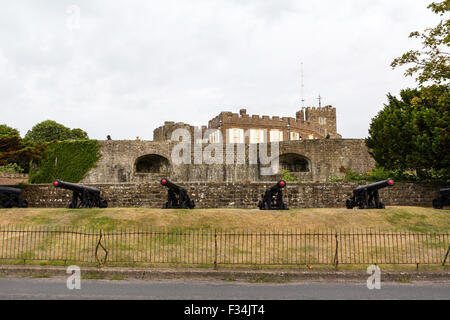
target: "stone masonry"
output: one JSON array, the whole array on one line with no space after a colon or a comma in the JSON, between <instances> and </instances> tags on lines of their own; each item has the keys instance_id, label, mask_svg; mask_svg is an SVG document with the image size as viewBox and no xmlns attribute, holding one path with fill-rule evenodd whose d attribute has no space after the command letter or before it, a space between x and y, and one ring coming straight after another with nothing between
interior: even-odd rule
<instances>
[{"instance_id":1,"label":"stone masonry","mask_svg":"<svg viewBox=\"0 0 450 320\"><path fill-rule=\"evenodd\" d=\"M189 194L196 204L196 208L257 208L257 204L264 192L272 183L263 183L187 183L181 184L187 188ZM290 208L328 208L345 207L345 200L352 195L352 190L358 185L355 183L289 183L284 193L286 202ZM143 184L88 184L94 187L100 188L102 195L108 202L108 207L138 207L161 208L167 197L167 189L155 182ZM432 200L439 196L439 186L428 184L398 183L391 187L380 190L380 196L385 205L416 206L431 207ZM43 207L64 208L71 199L71 193L65 190L55 188L50 184L43 184L39 185L19 185L23 190L22 196L28 200L30 207Z\"/></svg>"},{"instance_id":2,"label":"stone masonry","mask_svg":"<svg viewBox=\"0 0 450 320\"><path fill-rule=\"evenodd\" d=\"M246 109L241 109L239 113L226 112L222 112L208 122L208 127L204 126L197 128L185 123L165 122L164 125L154 130L154 141L166 141L171 140L172 133L178 129L186 129L191 133L191 137L194 137L194 130L198 130L202 138L208 140L209 138L205 131L209 129L219 130L222 135L224 144L228 142L228 129L240 129L246 131L252 129L267 130L267 142L271 142L269 134L271 130L276 130L280 132L282 136L282 141L299 140L319 139L328 137L332 139L338 139L343 138L337 132L336 109L331 106L325 107L312 107L304 108L296 113L296 117L289 117L248 115ZM247 135L241 143L250 143L250 137ZM294 139L290 135L294 133L298 134L298 138Z\"/></svg>"},{"instance_id":3,"label":"stone masonry","mask_svg":"<svg viewBox=\"0 0 450 320\"><path fill-rule=\"evenodd\" d=\"M261 169L268 166L258 160L258 164L250 164L249 157L251 148L258 148L258 146L245 144L237 145L224 145L222 150L223 164L194 164L194 155L204 153L209 146L205 144L191 148L191 164L185 164L177 165L172 162L172 152L177 143L164 141L138 141L134 140L126 141L111 140L107 141L100 141L102 156L94 168L89 171L80 183L150 183L158 180L164 176L179 182L234 182L247 181L251 182L264 181L277 181L281 176L281 167L278 174L267 176L261 174ZM348 169L362 173L372 170L375 164L368 152L363 139L323 139L319 140L288 141L280 143L280 161L286 158L293 159L292 155L308 164L306 170L302 172L291 172L291 175L297 177L299 181L322 182L333 176L338 177L343 177ZM226 163L226 159L234 157L230 165ZM140 171L136 169L149 167L147 171ZM237 150L245 150L244 155ZM147 161L147 165L142 165L142 161ZM270 154L271 147L269 143L268 149Z\"/></svg>"}]
</instances>

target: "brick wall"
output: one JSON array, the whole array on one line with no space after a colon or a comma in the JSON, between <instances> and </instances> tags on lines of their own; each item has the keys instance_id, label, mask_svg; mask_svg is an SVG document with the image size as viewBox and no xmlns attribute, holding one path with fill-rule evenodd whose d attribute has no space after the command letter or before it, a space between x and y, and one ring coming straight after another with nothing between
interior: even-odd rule
<instances>
[{"instance_id":1,"label":"brick wall","mask_svg":"<svg viewBox=\"0 0 450 320\"><path fill-rule=\"evenodd\" d=\"M192 199L196 202L197 208L255 208L265 189L273 183L186 183L182 185L187 188ZM285 193L286 202L290 208L320 208L345 207L345 200L351 195L356 183L289 183ZM143 207L160 208L167 198L167 190L156 183L150 184L89 184L102 190L102 196L109 201L109 207ZM420 185L409 183L399 183L392 187L380 190L381 200L388 205L402 205L431 207L432 200L439 196L439 186L431 185ZM64 190L58 189L49 184L43 185L28 185L20 186L23 190L22 196L27 199L31 207L65 207L71 198L71 193Z\"/></svg>"}]
</instances>

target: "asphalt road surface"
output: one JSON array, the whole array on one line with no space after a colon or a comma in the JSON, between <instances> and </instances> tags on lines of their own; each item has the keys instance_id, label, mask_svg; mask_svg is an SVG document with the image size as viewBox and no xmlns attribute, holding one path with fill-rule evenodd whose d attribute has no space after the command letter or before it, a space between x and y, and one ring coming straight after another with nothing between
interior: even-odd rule
<instances>
[{"instance_id":1,"label":"asphalt road surface","mask_svg":"<svg viewBox=\"0 0 450 320\"><path fill-rule=\"evenodd\" d=\"M67 290L66 278L19 278L1 277L0 282L0 299L5 300L28 299L111 299L190 300L200 299L213 300L238 300L242 299L251 300L291 300L314 299L349 300L354 299L450 299L450 282L444 283L425 282L417 283L382 283L380 290L369 290L365 283L313 282L289 283L250 283L215 281L156 281L122 280L115 281L105 280L81 280L81 289Z\"/></svg>"}]
</instances>

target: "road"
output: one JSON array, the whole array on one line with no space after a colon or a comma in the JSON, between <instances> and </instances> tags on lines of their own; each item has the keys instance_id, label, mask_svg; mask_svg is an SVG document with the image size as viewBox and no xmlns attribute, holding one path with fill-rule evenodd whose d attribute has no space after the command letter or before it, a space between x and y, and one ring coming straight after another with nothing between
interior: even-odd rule
<instances>
[{"instance_id":1,"label":"road","mask_svg":"<svg viewBox=\"0 0 450 320\"><path fill-rule=\"evenodd\" d=\"M315 299L337 300L370 299L450 299L450 282L444 283L382 283L380 290L368 290L365 283L316 282L300 283L249 283L214 281L187 281L175 280L171 281L109 280L81 280L81 290L68 290L66 284L66 278L19 278L1 277L0 282L0 299L4 300L37 299L51 300L56 299L109 299L164 300L168 299L177 300L194 300L198 299L215 300L292 300Z\"/></svg>"}]
</instances>

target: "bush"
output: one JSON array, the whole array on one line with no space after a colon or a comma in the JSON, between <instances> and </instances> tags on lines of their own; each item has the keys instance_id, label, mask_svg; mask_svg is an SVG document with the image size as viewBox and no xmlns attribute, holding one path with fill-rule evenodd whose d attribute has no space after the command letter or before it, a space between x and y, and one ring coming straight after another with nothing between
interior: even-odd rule
<instances>
[{"instance_id":1,"label":"bush","mask_svg":"<svg viewBox=\"0 0 450 320\"><path fill-rule=\"evenodd\" d=\"M290 175L292 174L287 170L283 170L282 172L283 176L282 175L282 180L289 182L296 182L299 180L295 177Z\"/></svg>"},{"instance_id":2,"label":"bush","mask_svg":"<svg viewBox=\"0 0 450 320\"><path fill-rule=\"evenodd\" d=\"M16 163L8 163L10 164L5 164L7 165L0 166L0 172L9 173L23 173L24 169L21 167Z\"/></svg>"},{"instance_id":3,"label":"bush","mask_svg":"<svg viewBox=\"0 0 450 320\"><path fill-rule=\"evenodd\" d=\"M396 181L401 182L434 182L447 183L450 182L446 179L447 175L438 171L432 171L432 175L424 177L423 175L419 176L414 172L410 171L396 170L386 170L380 167L378 167L369 172L362 174L351 170L347 170L346 174L343 180L347 182L352 181L378 181L385 180L390 178ZM331 181L330 179L327 181Z\"/></svg>"}]
</instances>

